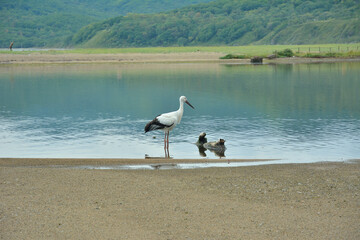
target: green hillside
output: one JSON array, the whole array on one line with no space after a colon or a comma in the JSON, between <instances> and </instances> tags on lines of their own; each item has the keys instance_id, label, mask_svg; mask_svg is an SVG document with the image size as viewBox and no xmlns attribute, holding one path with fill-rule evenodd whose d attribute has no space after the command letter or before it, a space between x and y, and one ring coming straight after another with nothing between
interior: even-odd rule
<instances>
[{"instance_id":1,"label":"green hillside","mask_svg":"<svg viewBox=\"0 0 360 240\"><path fill-rule=\"evenodd\" d=\"M67 42L70 46L93 47L134 47L157 46L226 45L269 44L300 44L331 43L343 43L360 42L360 0L218 0L213 2L205 3L163 13L153 14L131 14L114 18L86 26L77 33Z\"/></svg>"},{"instance_id":2,"label":"green hillside","mask_svg":"<svg viewBox=\"0 0 360 240\"><path fill-rule=\"evenodd\" d=\"M8 47L11 41L14 41L14 47L60 47L64 45L64 40L75 33L82 27L94 22L129 13L151 13L165 11L194 4L212 1L210 0L109 0L105 1L99 0L6 0L0 0L0 48Z\"/></svg>"}]
</instances>

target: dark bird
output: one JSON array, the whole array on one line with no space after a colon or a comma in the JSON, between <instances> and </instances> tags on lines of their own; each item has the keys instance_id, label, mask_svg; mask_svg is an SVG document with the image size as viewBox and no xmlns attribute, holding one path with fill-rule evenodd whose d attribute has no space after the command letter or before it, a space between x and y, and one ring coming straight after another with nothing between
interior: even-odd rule
<instances>
[{"instance_id":1,"label":"dark bird","mask_svg":"<svg viewBox=\"0 0 360 240\"><path fill-rule=\"evenodd\" d=\"M218 157L222 157L226 156L224 154L226 149L225 145L225 141L224 139L220 139L217 141L208 142L206 137L206 133L204 132L203 132L199 135L198 140L195 144L198 146L199 152L201 156L206 157L206 155L205 151L208 150L215 153L215 155L220 156Z\"/></svg>"}]
</instances>

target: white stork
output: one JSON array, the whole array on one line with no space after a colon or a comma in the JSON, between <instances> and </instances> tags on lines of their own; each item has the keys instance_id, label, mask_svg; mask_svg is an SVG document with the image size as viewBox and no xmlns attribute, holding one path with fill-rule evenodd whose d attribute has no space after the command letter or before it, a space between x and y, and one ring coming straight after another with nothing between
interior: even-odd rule
<instances>
[{"instance_id":1,"label":"white stork","mask_svg":"<svg viewBox=\"0 0 360 240\"><path fill-rule=\"evenodd\" d=\"M184 109L184 103L188 103L187 104L194 109L194 107L186 100L188 99L184 96L179 97L180 104L179 109L176 111L171 112L162 114L157 116L153 120L146 124L145 129L145 133L150 131L157 130L162 130L165 132L164 143L164 148L166 157L170 157L169 154L169 132L178 124L179 124L183 115Z\"/></svg>"}]
</instances>

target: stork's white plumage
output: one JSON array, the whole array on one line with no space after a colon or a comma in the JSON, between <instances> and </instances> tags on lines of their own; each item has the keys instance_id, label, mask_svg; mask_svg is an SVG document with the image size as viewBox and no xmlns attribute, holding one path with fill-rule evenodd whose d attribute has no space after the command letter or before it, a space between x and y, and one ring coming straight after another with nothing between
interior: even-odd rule
<instances>
[{"instance_id":1,"label":"stork's white plumage","mask_svg":"<svg viewBox=\"0 0 360 240\"><path fill-rule=\"evenodd\" d=\"M187 104L194 109L194 108L187 100L186 96L181 96L179 99L180 105L178 110L176 111L171 112L162 114L158 116L148 123L146 124L145 129L145 133L150 131L157 130L162 130L165 132L164 145L165 153L169 158L169 132L178 124L179 124L182 118L184 110L184 103L188 103Z\"/></svg>"}]
</instances>

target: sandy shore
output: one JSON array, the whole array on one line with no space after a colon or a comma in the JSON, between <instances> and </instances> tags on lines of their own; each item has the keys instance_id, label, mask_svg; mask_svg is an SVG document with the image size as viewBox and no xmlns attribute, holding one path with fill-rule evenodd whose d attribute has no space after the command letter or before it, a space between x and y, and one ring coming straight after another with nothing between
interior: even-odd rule
<instances>
[{"instance_id":1,"label":"sandy shore","mask_svg":"<svg viewBox=\"0 0 360 240\"><path fill-rule=\"evenodd\" d=\"M214 53L200 53L166 53L160 54L133 53L111 54L77 54L73 53L59 54L35 53L27 54L0 54L0 63L61 63L91 63L95 62L104 63L136 63L159 62L191 62L214 61L219 61L219 58L224 54Z\"/></svg>"},{"instance_id":2,"label":"sandy shore","mask_svg":"<svg viewBox=\"0 0 360 240\"><path fill-rule=\"evenodd\" d=\"M79 54L73 53L59 54L55 54L34 52L29 54L10 54L4 53L0 54L0 64L28 64L51 63L148 63L152 62L156 63L169 62L218 62L231 63L250 64L250 59L230 60L222 60L218 58L226 55L226 53L198 52L184 53L131 53L109 54ZM313 63L347 61L360 61L360 58L349 59L333 58L323 58L319 59L313 58L280 58L271 60L264 59L264 63L272 63L276 64L287 63Z\"/></svg>"},{"instance_id":3,"label":"sandy shore","mask_svg":"<svg viewBox=\"0 0 360 240\"><path fill-rule=\"evenodd\" d=\"M68 165L77 161L73 159L0 159L0 239L7 239L360 239L360 162L350 163L325 163L278 165L232 168L214 168L190 170L92 170L61 168L53 168L53 164ZM107 159L106 164L134 162L140 163L146 160ZM83 159L81 163L102 162L95 159Z\"/></svg>"}]
</instances>

